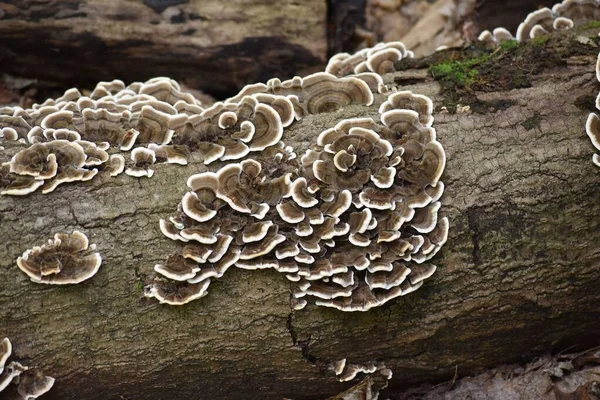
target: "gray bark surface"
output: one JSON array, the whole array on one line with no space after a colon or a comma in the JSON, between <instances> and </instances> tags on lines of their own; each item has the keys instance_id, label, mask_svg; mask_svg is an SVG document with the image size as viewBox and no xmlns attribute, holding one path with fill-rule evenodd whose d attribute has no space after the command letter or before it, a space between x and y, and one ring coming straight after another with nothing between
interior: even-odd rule
<instances>
[{"instance_id":1,"label":"gray bark surface","mask_svg":"<svg viewBox=\"0 0 600 400\"><path fill-rule=\"evenodd\" d=\"M600 317L600 170L592 164L593 147L585 134L584 123L600 87L593 72L598 49L590 45L587 53L565 58L565 62L532 75L530 88L471 93L487 110L454 114L436 111L434 126L447 154L441 214L450 217L450 238L434 260L439 270L417 291L366 313L346 313L310 305L302 311L290 311L290 284L276 271L244 271L233 268L210 286L208 296L181 307L164 306L143 298L140 279L177 246L160 233L158 220L172 214L185 191L187 176L208 169L202 165L158 165L152 179L137 179L127 176L99 178L83 183L62 185L50 195L36 193L21 198L0 196L0 337L10 337L17 360L40 367L58 381L44 399L322 399L340 392L353 384L339 382L324 367L327 362L347 358L349 363L380 361L393 370L392 389L453 377L457 365L460 376L507 362L515 362L532 357L552 347L584 342L588 334L597 334ZM80 285L63 287L34 284L17 268L15 260L26 249L43 243L55 233L80 229L96 244L105 262L96 276ZM350 106L338 112L309 116L286 129L283 139L301 155L321 131L350 116L378 116L378 106L386 97L378 95L372 107ZM404 79L425 76L421 71L402 71L384 77L390 85L396 80L418 82L401 88L431 96L438 110L445 96L438 82L431 79ZM11 156L7 147L0 162Z\"/></svg>"},{"instance_id":2,"label":"gray bark surface","mask_svg":"<svg viewBox=\"0 0 600 400\"><path fill-rule=\"evenodd\" d=\"M218 0L68 0L27 1L0 1L0 48L1 72L63 85L93 86L99 80L121 79L127 82L142 81L155 76L166 75L212 94L222 95L234 93L246 84L278 76L287 78L306 69L323 66L327 52L326 22L327 14L326 0L280 1L274 7L272 1Z\"/></svg>"}]
</instances>

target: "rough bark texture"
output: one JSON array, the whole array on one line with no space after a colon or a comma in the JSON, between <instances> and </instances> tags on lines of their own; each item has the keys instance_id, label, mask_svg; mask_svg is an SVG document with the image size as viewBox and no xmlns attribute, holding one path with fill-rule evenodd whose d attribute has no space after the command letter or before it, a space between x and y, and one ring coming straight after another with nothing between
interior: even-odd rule
<instances>
[{"instance_id":1,"label":"rough bark texture","mask_svg":"<svg viewBox=\"0 0 600 400\"><path fill-rule=\"evenodd\" d=\"M435 259L439 271L416 292L365 313L345 313L310 305L303 311L289 311L290 284L277 272L232 270L211 285L209 296L182 307L163 306L143 298L139 279L176 246L159 232L158 219L171 214L186 190L185 182L188 175L207 169L203 165L177 166L159 165L152 179L99 178L84 184L65 184L49 195L0 197L0 337L11 337L17 359L40 367L58 381L46 399L281 399L322 399L350 387L352 383L340 384L323 367L326 362L346 358L350 362L381 361L394 371L390 392L411 384L452 378L457 365L460 376L503 363L531 358L552 346L566 346L598 332L600 289L600 171L590 162L593 149L584 131L585 120L600 88L594 74L597 45L578 43L572 33L566 38L554 38L540 47L547 65L528 69L529 86L511 90L490 86L488 91L469 90L475 113L435 113L435 127L448 155L442 213L451 219L450 239ZM98 274L87 282L71 287L50 287L31 283L15 264L15 259L25 250L50 238L55 232L81 229L97 246L105 261ZM301 155L321 131L350 116L378 116L377 107L385 98L378 95L372 107L350 106L338 112L311 116L289 126L283 138ZM450 90L418 71L405 71L386 76L387 83L414 82L402 87L431 96L439 110ZM515 49L511 56L535 62L527 47ZM491 70L506 69L513 60L498 58ZM482 69L479 78L483 81L496 78ZM8 147L0 162L12 154ZM597 30L583 35L595 38Z\"/></svg>"},{"instance_id":2,"label":"rough bark texture","mask_svg":"<svg viewBox=\"0 0 600 400\"><path fill-rule=\"evenodd\" d=\"M166 74L212 94L231 94L247 83L266 80L274 76L290 77L308 68L323 65L327 50L326 26L327 14L326 0L310 0L304 1L280 0L275 7L272 1L220 0L86 0L10 1L0 1L0 72L71 85L88 86L102 80L119 78L129 82Z\"/></svg>"}]
</instances>

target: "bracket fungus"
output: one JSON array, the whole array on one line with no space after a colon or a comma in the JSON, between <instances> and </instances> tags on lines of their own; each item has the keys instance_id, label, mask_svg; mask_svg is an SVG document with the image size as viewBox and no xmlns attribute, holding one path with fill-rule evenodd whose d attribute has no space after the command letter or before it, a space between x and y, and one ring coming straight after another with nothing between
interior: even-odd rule
<instances>
[{"instance_id":1,"label":"bracket fungus","mask_svg":"<svg viewBox=\"0 0 600 400\"><path fill-rule=\"evenodd\" d=\"M376 373L388 381L392 378L393 374L391 369L387 368L383 362L369 362L361 364L349 364L345 358L337 361L331 362L328 366L329 370L335 373L337 379L341 382L345 382L350 381L357 377L358 374L363 374L367 375Z\"/></svg>"},{"instance_id":2,"label":"bracket fungus","mask_svg":"<svg viewBox=\"0 0 600 400\"><path fill-rule=\"evenodd\" d=\"M492 47L496 47L504 42L516 39L507 29L501 27L497 27L491 32L487 30L484 31L479 35L478 40L483 42L487 44L488 46Z\"/></svg>"},{"instance_id":3,"label":"bracket fungus","mask_svg":"<svg viewBox=\"0 0 600 400\"><path fill-rule=\"evenodd\" d=\"M586 132L592 143L595 148L600 151L600 117L595 113L590 113L587 120L586 125ZM597 58L596 67L596 78L600 83L600 53ZM593 162L600 168L600 154L594 154L592 158ZM600 93L596 100L596 108L600 111Z\"/></svg>"},{"instance_id":4,"label":"bracket fungus","mask_svg":"<svg viewBox=\"0 0 600 400\"><path fill-rule=\"evenodd\" d=\"M90 244L86 235L79 231L75 231L71 234L58 233L44 245L34 247L25 251L22 256L17 259L17 266L30 277L31 281L38 283L63 285L64 284L76 284L84 281L94 276L100 267L102 259L94 244Z\"/></svg>"},{"instance_id":5,"label":"bracket fungus","mask_svg":"<svg viewBox=\"0 0 600 400\"><path fill-rule=\"evenodd\" d=\"M187 182L190 191L183 196L176 215L160 220L160 228L165 236L180 243L180 249L154 268L156 275L146 283L146 297L156 297L162 303L181 305L205 295L211 279L218 279L232 266L249 270L273 268L295 284L292 303L295 310L307 306L306 298L315 297L315 304L347 311L364 311L415 290L437 270L429 261L448 239L448 219L437 217L444 185L439 181L445 166L445 154L433 127L433 104L429 98L407 91L392 93L379 108L381 123L369 118L346 119L319 134L311 148L299 159L281 143L238 163L225 164L220 170L192 175ZM284 95L303 85L306 80L297 79L281 85ZM232 114L220 114L223 126ZM245 91L263 90L262 86Z\"/></svg>"},{"instance_id":6,"label":"bracket fungus","mask_svg":"<svg viewBox=\"0 0 600 400\"><path fill-rule=\"evenodd\" d=\"M374 101L371 89L382 91L384 87L381 77L375 74L364 74L360 77L338 78L328 73L318 73L302 78L298 77L282 82L278 79L272 79L266 84L249 85L236 96L205 109L190 93L184 93L176 81L161 77L125 85L122 81L100 82L87 97L76 89L68 89L63 96L33 105L29 110L18 107L3 107L0 112L0 139L2 143L17 140L26 140L31 145L15 155L8 166L0 169L0 195L27 195L41 187L44 194L53 192L61 183L92 180L99 172L106 171L111 177L122 173L134 177L152 177L154 170L149 167L156 163L171 163L184 165L191 161L203 160L205 164L242 159L251 152L261 152L268 148L279 146L284 128L303 115L334 111L349 104L370 104Z\"/></svg>"},{"instance_id":7,"label":"bracket fungus","mask_svg":"<svg viewBox=\"0 0 600 400\"><path fill-rule=\"evenodd\" d=\"M0 343L0 392L4 391L11 383L17 386L17 392L23 400L33 400L46 393L51 389L55 382L54 378L44 375L39 369L27 367L16 361L13 361L7 365L4 364L12 354L12 346L9 338L4 338Z\"/></svg>"},{"instance_id":8,"label":"bracket fungus","mask_svg":"<svg viewBox=\"0 0 600 400\"><path fill-rule=\"evenodd\" d=\"M394 63L405 58L412 58L412 54L403 43L398 42L379 43L371 48L366 48L359 51L352 55L345 53L339 53L331 57L326 67L325 71L338 77L342 77L356 75L367 72L382 74L395 71Z\"/></svg>"},{"instance_id":9,"label":"bracket fungus","mask_svg":"<svg viewBox=\"0 0 600 400\"><path fill-rule=\"evenodd\" d=\"M547 35L554 31L561 31L573 28L574 26L600 19L600 0L565 0L560 3L555 4L552 9L545 7L530 13L517 29L516 37L513 37L505 28L496 28L492 33L486 30L479 35L478 40L485 42L489 47L496 47L505 41L515 39L520 42L524 42L542 36Z\"/></svg>"},{"instance_id":10,"label":"bracket fungus","mask_svg":"<svg viewBox=\"0 0 600 400\"><path fill-rule=\"evenodd\" d=\"M280 100L279 105L274 102L277 97L282 97L288 100L293 107L295 119L299 119L307 115L334 111L351 104L358 104L371 105L373 101L371 86L375 84L378 88L383 84L379 79L367 76L362 79L355 77L341 78L327 72L318 72L302 78L297 76L289 80L282 81L275 77L264 84L258 84L248 85L237 95L225 101L226 105L240 100L240 94L252 93L252 97L275 108L279 114L284 126L289 125L292 121L287 110L287 106L283 106L284 102ZM263 94L269 94L276 97L268 97Z\"/></svg>"},{"instance_id":11,"label":"bracket fungus","mask_svg":"<svg viewBox=\"0 0 600 400\"><path fill-rule=\"evenodd\" d=\"M42 104L34 104L29 110L18 107L4 107L0 113L0 139L4 142L11 140L26 140L31 145L13 156L7 171L2 167L0 183L0 195L25 195L41 187L44 194L52 192L60 183L91 180L99 171L107 171L113 177L124 171L133 177L152 176L152 170L148 168L155 161L182 164L186 163L191 151L185 146L170 145L175 133L183 129L191 116L201 114L203 109L191 94L182 92L178 83L168 78L155 78L143 83L137 82L127 86L121 81L100 82L88 97L76 89L69 89L59 98L49 99ZM131 156L126 158L122 153L132 151Z\"/></svg>"},{"instance_id":12,"label":"bracket fungus","mask_svg":"<svg viewBox=\"0 0 600 400\"><path fill-rule=\"evenodd\" d=\"M18 392L24 400L32 400L37 398L49 391L53 386L56 380L52 377L46 376L38 369L29 369L20 374L17 390Z\"/></svg>"}]
</instances>

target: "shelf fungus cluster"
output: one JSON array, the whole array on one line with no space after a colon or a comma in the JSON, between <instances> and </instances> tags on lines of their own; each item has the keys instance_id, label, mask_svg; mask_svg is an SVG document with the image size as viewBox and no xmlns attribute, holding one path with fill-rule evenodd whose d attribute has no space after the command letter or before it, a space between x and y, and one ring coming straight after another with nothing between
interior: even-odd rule
<instances>
[{"instance_id":1,"label":"shelf fungus cluster","mask_svg":"<svg viewBox=\"0 0 600 400\"><path fill-rule=\"evenodd\" d=\"M248 85L241 90L239 94L225 101L225 104L238 102L247 96L252 96L257 100L271 106L277 110L281 117L284 126L288 125L293 121L292 116L297 120L307 115L334 111L351 104L371 105L373 101L372 91L379 90L384 86L381 77L375 74L367 74L363 77L339 77L327 72L319 72L302 78L297 76L289 80L283 81L277 78L270 79L266 84L260 83ZM292 104L293 112L289 118L289 111L281 112L288 108L284 103Z\"/></svg>"},{"instance_id":2,"label":"shelf fungus cluster","mask_svg":"<svg viewBox=\"0 0 600 400\"><path fill-rule=\"evenodd\" d=\"M429 261L447 240L449 220L437 217L444 186L440 179L445 166L445 153L432 126L433 104L429 98L407 91L393 93L380 107L380 122L369 118L346 119L319 134L311 149L299 158L281 143L238 163L230 163L217 171L193 175L187 181L189 189L180 203L176 214L159 222L164 236L181 243L181 249L154 267L156 274L146 282L146 295L168 304L183 304L206 295L211 279L220 278L232 266L249 270L273 268L294 283L293 302L296 309L303 308L311 297L316 299L316 304L346 311L365 311L418 289L437 269Z\"/></svg>"},{"instance_id":3,"label":"shelf fungus cluster","mask_svg":"<svg viewBox=\"0 0 600 400\"><path fill-rule=\"evenodd\" d=\"M203 160L206 165L218 160L224 161L241 159L251 152L259 152L280 142L284 127L305 115L336 110L349 104L370 104L374 101L371 86L380 87L381 77L368 75L362 78L338 78L328 73L317 73L304 78L296 77L288 81L273 79L265 84L248 85L238 96L205 109L191 94L182 92L178 83L168 78L155 78L143 83L137 82L127 86L121 81L102 82L86 97L78 89L71 89L59 98L49 100L30 109L6 107L0 109L0 139L2 143L15 141L28 146L0 165L0 195L26 195L40 188L43 193L49 193L62 183L89 180L104 170L112 177L123 173L135 177L152 177L154 163L186 164L191 160Z\"/></svg>"},{"instance_id":4,"label":"shelf fungus cluster","mask_svg":"<svg viewBox=\"0 0 600 400\"><path fill-rule=\"evenodd\" d=\"M405 58L411 58L414 56L412 52L408 50L402 42L389 42L387 43L380 43L371 48L365 48L353 54L345 53L338 53L331 57L326 67L327 72L339 77L354 75L359 77L367 73L383 74L395 71L394 63Z\"/></svg>"},{"instance_id":5,"label":"shelf fungus cluster","mask_svg":"<svg viewBox=\"0 0 600 400\"><path fill-rule=\"evenodd\" d=\"M590 139L596 150L600 151L600 116L595 113L590 113L586 125L586 132ZM600 53L596 63L596 78L600 83ZM600 154L594 154L592 159L595 165L600 166ZM596 108L600 111L600 93L596 99Z\"/></svg>"},{"instance_id":6,"label":"shelf fungus cluster","mask_svg":"<svg viewBox=\"0 0 600 400\"><path fill-rule=\"evenodd\" d=\"M328 366L329 370L335 373L338 381L343 382L350 381L357 377L358 374L368 375L377 374L388 380L392 379L393 374L392 370L386 367L384 363L380 362L370 362L362 364L349 364L345 358L331 363Z\"/></svg>"},{"instance_id":7,"label":"shelf fungus cluster","mask_svg":"<svg viewBox=\"0 0 600 400\"><path fill-rule=\"evenodd\" d=\"M84 281L95 275L101 266L102 259L94 244L90 244L86 235L75 230L72 234L58 233L44 245L34 247L25 251L22 256L17 259L17 265L33 282L37 283L61 285L66 284L76 284Z\"/></svg>"},{"instance_id":8,"label":"shelf fungus cluster","mask_svg":"<svg viewBox=\"0 0 600 400\"><path fill-rule=\"evenodd\" d=\"M507 30L503 28L496 28L491 32L486 30L481 33L478 40L482 41L492 47L495 47L508 40L516 40L520 42L528 41L548 34L554 31L560 31L570 29L576 25L585 23L600 19L600 0L565 0L561 3L555 4L552 9L545 7L530 13L519 26L515 37Z\"/></svg>"},{"instance_id":9,"label":"shelf fungus cluster","mask_svg":"<svg viewBox=\"0 0 600 400\"><path fill-rule=\"evenodd\" d=\"M49 391L54 384L55 379L44 375L39 369L27 367L16 361L12 361L7 364L8 360L12 354L12 344L8 338L4 338L0 343L0 392L6 393L13 391L12 398L20 398L24 400L31 400L35 399ZM1 393L0 397L3 397Z\"/></svg>"}]
</instances>

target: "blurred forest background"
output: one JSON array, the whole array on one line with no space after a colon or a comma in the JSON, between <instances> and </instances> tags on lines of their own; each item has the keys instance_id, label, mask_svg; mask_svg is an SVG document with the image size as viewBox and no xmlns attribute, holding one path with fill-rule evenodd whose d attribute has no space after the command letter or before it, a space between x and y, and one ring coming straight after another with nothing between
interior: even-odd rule
<instances>
[{"instance_id":1,"label":"blurred forest background","mask_svg":"<svg viewBox=\"0 0 600 400\"><path fill-rule=\"evenodd\" d=\"M513 32L529 12L543 6L550 6L555 2L548 0L328 0L228 0L0 0L0 103L28 107L51 96L57 96L70 87L93 88L98 81L120 79L126 82L143 81L156 76L168 76L182 83L206 104L234 94L244 85L277 77L284 79L323 70L328 58L337 52L351 52L378 42L400 40L419 57L431 53L440 46L458 46L475 39L482 30L503 26Z\"/></svg>"}]
</instances>

